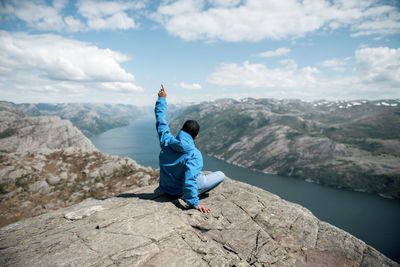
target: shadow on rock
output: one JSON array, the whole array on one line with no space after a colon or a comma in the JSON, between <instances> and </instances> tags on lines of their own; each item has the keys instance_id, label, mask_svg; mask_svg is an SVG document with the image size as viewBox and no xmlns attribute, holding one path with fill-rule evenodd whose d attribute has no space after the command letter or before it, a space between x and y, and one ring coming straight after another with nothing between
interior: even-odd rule
<instances>
[{"instance_id":1,"label":"shadow on rock","mask_svg":"<svg viewBox=\"0 0 400 267\"><path fill-rule=\"evenodd\" d=\"M139 190L135 192L131 193L123 193L116 196L116 197L123 198L137 198L147 200L152 200L158 202L171 202L177 207L183 210L186 210L191 209L187 206L182 204L179 200L181 197L181 195L176 196L165 193L158 187L154 188L154 187L150 188L145 188L148 190ZM202 194L198 197L201 199L207 198L209 196L208 192Z\"/></svg>"}]
</instances>

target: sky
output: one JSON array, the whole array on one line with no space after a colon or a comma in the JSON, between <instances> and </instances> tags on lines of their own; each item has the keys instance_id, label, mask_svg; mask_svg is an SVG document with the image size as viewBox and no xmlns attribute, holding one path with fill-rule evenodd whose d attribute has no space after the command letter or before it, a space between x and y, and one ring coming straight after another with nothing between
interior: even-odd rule
<instances>
[{"instance_id":1,"label":"sky","mask_svg":"<svg viewBox=\"0 0 400 267\"><path fill-rule=\"evenodd\" d=\"M0 5L0 99L17 103L45 103L91 102L131 104L141 106L154 104L161 83L166 88L169 103L194 103L222 98L242 99L247 97L262 98L317 100L392 99L400 97L400 0L377 1L373 0L178 0L153 1L149 0L119 1L80 0L76 1L57 0L48 1L1 0Z\"/></svg>"}]
</instances>

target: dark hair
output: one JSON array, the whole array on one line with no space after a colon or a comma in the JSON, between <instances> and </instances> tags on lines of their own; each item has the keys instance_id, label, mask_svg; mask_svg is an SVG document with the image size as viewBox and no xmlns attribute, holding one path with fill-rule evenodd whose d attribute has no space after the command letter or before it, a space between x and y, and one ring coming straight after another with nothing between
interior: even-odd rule
<instances>
[{"instance_id":1,"label":"dark hair","mask_svg":"<svg viewBox=\"0 0 400 267\"><path fill-rule=\"evenodd\" d=\"M197 121L193 120L187 120L184 124L182 128L182 130L191 135L194 140L196 136L197 136L200 129L200 127Z\"/></svg>"}]
</instances>

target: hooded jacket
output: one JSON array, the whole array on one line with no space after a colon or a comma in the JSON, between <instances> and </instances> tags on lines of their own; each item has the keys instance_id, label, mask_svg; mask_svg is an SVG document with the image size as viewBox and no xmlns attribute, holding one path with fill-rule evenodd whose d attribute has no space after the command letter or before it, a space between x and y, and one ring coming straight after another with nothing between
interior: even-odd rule
<instances>
[{"instance_id":1,"label":"hooded jacket","mask_svg":"<svg viewBox=\"0 0 400 267\"><path fill-rule=\"evenodd\" d=\"M195 146L194 141L190 134L182 130L178 134L175 138L171 133L166 118L167 103L165 98L159 97L156 103L155 109L156 123L156 127L158 134L161 149L159 157L160 173L160 178L159 185L162 191L171 195L183 195L183 199L190 207L196 207L199 203L197 187L197 177L200 173L203 167L203 161L201 153Z\"/></svg>"}]
</instances>

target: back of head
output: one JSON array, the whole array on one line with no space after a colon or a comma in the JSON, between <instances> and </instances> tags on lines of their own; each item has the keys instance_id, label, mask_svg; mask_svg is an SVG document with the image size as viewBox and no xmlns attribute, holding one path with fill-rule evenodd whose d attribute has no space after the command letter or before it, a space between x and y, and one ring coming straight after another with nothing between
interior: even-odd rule
<instances>
[{"instance_id":1,"label":"back of head","mask_svg":"<svg viewBox=\"0 0 400 267\"><path fill-rule=\"evenodd\" d=\"M199 124L194 120L187 120L184 124L182 128L182 130L191 135L194 140L197 135L198 135L200 128Z\"/></svg>"}]
</instances>

